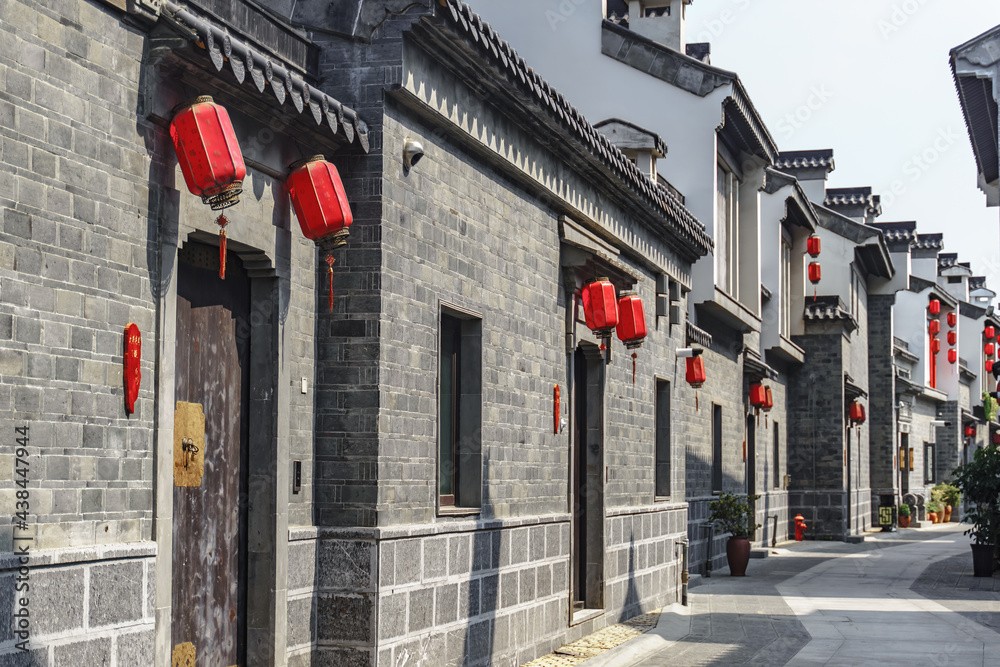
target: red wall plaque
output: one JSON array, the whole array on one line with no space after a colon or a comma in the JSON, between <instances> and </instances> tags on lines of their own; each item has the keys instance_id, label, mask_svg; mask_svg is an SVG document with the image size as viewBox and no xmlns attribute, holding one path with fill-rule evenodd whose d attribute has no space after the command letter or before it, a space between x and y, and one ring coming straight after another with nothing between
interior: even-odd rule
<instances>
[{"instance_id":1,"label":"red wall plaque","mask_svg":"<svg viewBox=\"0 0 1000 667\"><path fill-rule=\"evenodd\" d=\"M124 379L126 396L125 401L126 412L133 415L135 402L138 396L141 379L141 333L136 323L130 323L125 329L124 372Z\"/></svg>"}]
</instances>

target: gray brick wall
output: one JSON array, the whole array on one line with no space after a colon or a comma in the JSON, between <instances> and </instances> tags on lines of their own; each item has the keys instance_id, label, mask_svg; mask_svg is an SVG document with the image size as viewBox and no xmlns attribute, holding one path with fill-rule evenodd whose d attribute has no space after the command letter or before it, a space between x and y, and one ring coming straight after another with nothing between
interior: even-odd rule
<instances>
[{"instance_id":1,"label":"gray brick wall","mask_svg":"<svg viewBox=\"0 0 1000 667\"><path fill-rule=\"evenodd\" d=\"M843 451L845 446L844 417L844 358L849 351L839 324L834 324L829 332L810 332L807 328L807 335L795 337L794 342L805 351L807 362L791 379L792 400L789 407L791 415L790 439L804 445L789 447L788 463L791 480L789 499L789 514L802 514L810 528L809 537L830 536L838 539L843 536L845 475Z\"/></svg>"},{"instance_id":2,"label":"gray brick wall","mask_svg":"<svg viewBox=\"0 0 1000 667\"><path fill-rule=\"evenodd\" d=\"M0 345L4 382L0 412L2 423L30 425L30 489L38 549L151 539L152 522L152 442L155 333L150 281L155 279L155 234L150 236L147 220L157 212L149 200L147 142L152 126L135 118L143 36L111 13L92 3L43 3L21 0L7 2L0 18L0 170L0 242ZM125 416L122 369L123 330L134 321L143 333L143 382L135 415ZM0 532L0 550L11 549L11 528L8 523ZM0 490L4 508L10 506L12 489Z\"/></svg>"},{"instance_id":3,"label":"gray brick wall","mask_svg":"<svg viewBox=\"0 0 1000 667\"><path fill-rule=\"evenodd\" d=\"M924 502L930 501L930 490L934 483L924 484L925 472L926 444L936 444L938 440L946 429L932 426L930 421L940 419L939 414L943 413L946 404L918 396L915 401L912 412L912 420L910 424L909 445L914 451L914 462L913 471L907 470L905 474L909 474L909 493L922 496ZM923 520L927 517L922 513L917 520Z\"/></svg>"},{"instance_id":4,"label":"gray brick wall","mask_svg":"<svg viewBox=\"0 0 1000 667\"><path fill-rule=\"evenodd\" d=\"M374 45L327 43L323 63L332 72L330 92L357 108L372 126L375 139L370 157L348 156L342 160L355 213L351 251L345 258L333 315L318 315L316 510L320 541L292 545L303 570L317 562L315 579L291 582L288 608L291 662L304 664L320 653L335 659L393 665L409 656L430 655L435 665L466 656L475 664L501 657L525 662L579 633L676 599L679 588L678 540L683 536L683 441L691 423L681 415L674 424L673 496L669 502L654 499L654 378L669 379L678 416L693 410L693 396L671 351L683 342L683 329L652 318L655 277L627 253L618 259L645 278L637 287L648 308L651 333L640 352L635 385L630 357L617 342L607 371L604 456L608 469L606 489L605 614L568 630L569 540L568 508L569 432L552 433L552 390L561 384L563 415L568 415L565 289L562 283L558 210L602 201L599 221L612 236L627 228L631 247L652 248L672 266L684 266L660 240L636 224L495 108L484 104L441 66L409 53L406 62L478 117L480 122L562 179L544 186L580 194L571 204L550 193L542 196L503 176L498 157L488 160L395 103L382 100L386 85L401 78L401 19L391 19L378 31ZM478 521L437 514L437 373L441 301L483 315L483 507ZM376 560L377 588L367 578L332 587L322 584L323 556L326 542L366 547ZM427 156L406 175L398 159L407 137L421 141ZM337 70L350 69L351 87L337 88ZM323 623L329 615L357 619L351 626Z\"/></svg>"},{"instance_id":5,"label":"gray brick wall","mask_svg":"<svg viewBox=\"0 0 1000 667\"><path fill-rule=\"evenodd\" d=\"M870 457L871 481L873 500L877 500L879 494L887 494L895 496L898 491L898 479L897 468L894 464L899 444L896 432L897 400L895 389L895 378L893 344L894 332L892 310L895 300L895 295L870 295L868 299L869 311L869 354L868 377L869 387L868 416L871 447Z\"/></svg>"},{"instance_id":6,"label":"gray brick wall","mask_svg":"<svg viewBox=\"0 0 1000 667\"><path fill-rule=\"evenodd\" d=\"M0 663L25 656L13 645L21 639L12 634L11 612L17 609L15 598L23 594L15 592L15 578L26 576L30 589L30 645L37 664L122 665L153 665L155 549L147 547L111 547L101 546L66 554L57 559L34 557L26 575L18 570L17 556L0 557Z\"/></svg>"}]
</instances>

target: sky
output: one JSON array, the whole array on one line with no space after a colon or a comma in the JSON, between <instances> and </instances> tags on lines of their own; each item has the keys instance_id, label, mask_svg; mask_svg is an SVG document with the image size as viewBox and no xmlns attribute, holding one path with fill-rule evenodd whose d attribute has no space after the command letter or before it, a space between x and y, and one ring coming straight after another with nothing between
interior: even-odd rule
<instances>
[{"instance_id":1,"label":"sky","mask_svg":"<svg viewBox=\"0 0 1000 667\"><path fill-rule=\"evenodd\" d=\"M883 197L881 222L917 220L920 233L944 232L945 252L958 252L960 261L971 262L974 275L987 275L989 287L1000 293L1000 208L987 208L985 196L978 188L976 166L950 68L949 50L1000 24L1000 3L996 0L840 0L820 3L813 0L696 0L688 9L687 42L712 42L711 64L738 73L752 100L781 150L834 148L836 169L829 178L828 188L868 186Z\"/></svg>"}]
</instances>

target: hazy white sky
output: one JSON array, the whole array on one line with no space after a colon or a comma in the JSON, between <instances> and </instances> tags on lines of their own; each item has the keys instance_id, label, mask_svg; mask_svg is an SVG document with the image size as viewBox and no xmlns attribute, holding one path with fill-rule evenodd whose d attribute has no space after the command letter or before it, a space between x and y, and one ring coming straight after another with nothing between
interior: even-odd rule
<instances>
[{"instance_id":1,"label":"hazy white sky","mask_svg":"<svg viewBox=\"0 0 1000 667\"><path fill-rule=\"evenodd\" d=\"M945 252L958 252L960 261L971 261L974 274L988 275L990 287L1000 293L1000 208L986 208L984 195L976 188L976 167L950 69L949 50L1000 24L1000 3L996 0L843 0L820 2L813 0L697 0L689 7L687 42L711 41L712 64L738 73L781 150L834 148L837 168L828 181L828 187L872 186L883 198L882 222L916 220L921 233L945 232Z\"/></svg>"}]
</instances>

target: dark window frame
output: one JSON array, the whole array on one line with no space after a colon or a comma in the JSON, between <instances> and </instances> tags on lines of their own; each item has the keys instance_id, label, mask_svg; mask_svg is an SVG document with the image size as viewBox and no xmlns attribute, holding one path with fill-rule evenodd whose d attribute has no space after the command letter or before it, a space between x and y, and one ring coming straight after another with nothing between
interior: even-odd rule
<instances>
[{"instance_id":1,"label":"dark window frame","mask_svg":"<svg viewBox=\"0 0 1000 667\"><path fill-rule=\"evenodd\" d=\"M654 417L655 421L654 438L654 495L657 500L669 500L672 494L672 486L671 477L672 431L670 418L671 414L671 389L669 380L655 378L655 392Z\"/></svg>"},{"instance_id":2,"label":"dark window frame","mask_svg":"<svg viewBox=\"0 0 1000 667\"><path fill-rule=\"evenodd\" d=\"M712 447L711 492L714 494L721 494L724 486L723 459L722 406L712 403Z\"/></svg>"},{"instance_id":3,"label":"dark window frame","mask_svg":"<svg viewBox=\"0 0 1000 667\"><path fill-rule=\"evenodd\" d=\"M773 432L772 455L773 459L772 466L773 481L771 486L775 489L782 489L782 484L780 458L780 427L779 422L773 420Z\"/></svg>"},{"instance_id":4,"label":"dark window frame","mask_svg":"<svg viewBox=\"0 0 1000 667\"><path fill-rule=\"evenodd\" d=\"M935 447L935 443L924 442L924 483L929 484L934 483L934 469Z\"/></svg>"},{"instance_id":5,"label":"dark window frame","mask_svg":"<svg viewBox=\"0 0 1000 667\"><path fill-rule=\"evenodd\" d=\"M482 317L477 313L442 302L439 309L438 326L438 353L436 465L436 484L439 513L480 513L482 500ZM446 486L445 481L450 475L451 483Z\"/></svg>"}]
</instances>

